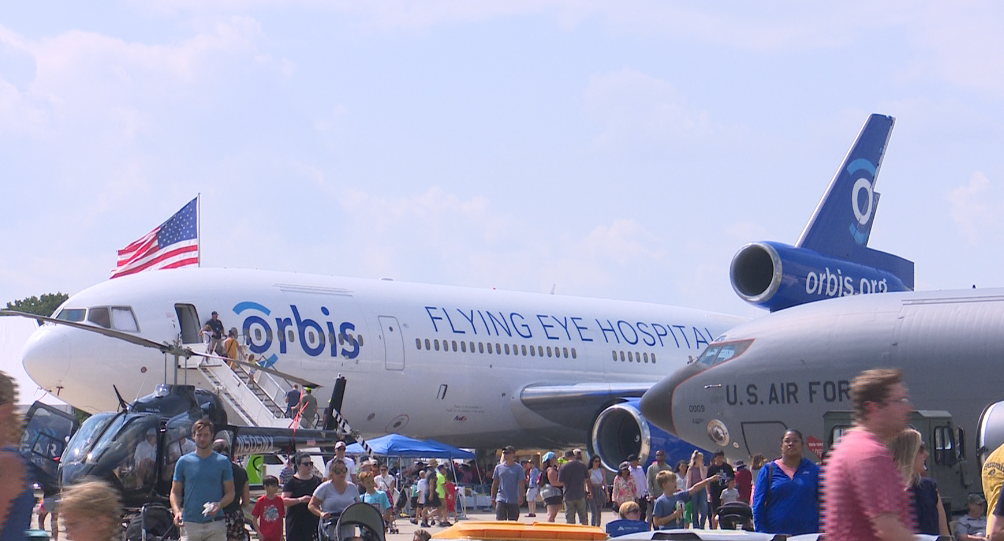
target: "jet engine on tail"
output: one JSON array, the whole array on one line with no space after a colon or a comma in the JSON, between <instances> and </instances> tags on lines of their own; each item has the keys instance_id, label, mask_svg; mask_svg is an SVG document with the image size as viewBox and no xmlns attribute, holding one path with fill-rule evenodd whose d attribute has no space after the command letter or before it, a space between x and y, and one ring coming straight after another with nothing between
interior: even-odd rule
<instances>
[{"instance_id":1,"label":"jet engine on tail","mask_svg":"<svg viewBox=\"0 0 1004 541\"><path fill-rule=\"evenodd\" d=\"M742 247L734 257L730 269L731 282L736 293L749 303L774 311L822 299L860 294L913 290L914 284L914 266L912 262L898 256L868 248L867 244L880 196L873 189L895 120L889 116L874 114L869 117L827 190L795 246L774 242L756 242Z\"/></svg>"}]
</instances>

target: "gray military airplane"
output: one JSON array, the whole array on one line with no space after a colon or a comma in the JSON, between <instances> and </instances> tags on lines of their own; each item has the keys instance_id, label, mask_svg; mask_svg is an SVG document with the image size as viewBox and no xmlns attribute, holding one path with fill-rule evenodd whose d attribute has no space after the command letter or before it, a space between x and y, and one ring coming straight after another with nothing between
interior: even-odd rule
<instances>
[{"instance_id":1,"label":"gray military airplane","mask_svg":"<svg viewBox=\"0 0 1004 541\"><path fill-rule=\"evenodd\" d=\"M979 454L1004 442L1004 374L994 368L1004 357L1004 289L970 289L955 291L909 292L847 296L793 307L766 315L735 327L711 343L697 359L649 389L640 402L641 411L653 424L699 447L724 450L731 459L748 457L756 453L776 457L782 435L789 427L802 431L810 448L816 455L839 435L837 426L824 431L824 414L849 410L849 384L858 373L868 368L893 367L903 370L915 409L943 411L951 419L924 435L932 456L927 466L951 471L948 482L938 481L944 500L959 508L965 507L965 493L980 491Z\"/></svg>"}]
</instances>

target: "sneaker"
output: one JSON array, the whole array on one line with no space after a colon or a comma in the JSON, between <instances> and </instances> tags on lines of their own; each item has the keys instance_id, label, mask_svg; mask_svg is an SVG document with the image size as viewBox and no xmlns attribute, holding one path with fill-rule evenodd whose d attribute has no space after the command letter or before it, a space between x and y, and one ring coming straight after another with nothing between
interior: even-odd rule
<instances>
[{"instance_id":1,"label":"sneaker","mask_svg":"<svg viewBox=\"0 0 1004 541\"><path fill-rule=\"evenodd\" d=\"M431 527L429 523L425 521L423 521L420 526L423 528L427 528Z\"/></svg>"},{"instance_id":2,"label":"sneaker","mask_svg":"<svg viewBox=\"0 0 1004 541\"><path fill-rule=\"evenodd\" d=\"M453 525L450 522L446 521L442 521L438 523L438 526L443 527L449 527Z\"/></svg>"},{"instance_id":3,"label":"sneaker","mask_svg":"<svg viewBox=\"0 0 1004 541\"><path fill-rule=\"evenodd\" d=\"M417 524L416 525L418 524L418 520L416 519L412 519L409 521L413 524Z\"/></svg>"},{"instance_id":4,"label":"sneaker","mask_svg":"<svg viewBox=\"0 0 1004 541\"><path fill-rule=\"evenodd\" d=\"M536 514L534 513L528 513L526 516L526 517L531 518L536 517Z\"/></svg>"}]
</instances>

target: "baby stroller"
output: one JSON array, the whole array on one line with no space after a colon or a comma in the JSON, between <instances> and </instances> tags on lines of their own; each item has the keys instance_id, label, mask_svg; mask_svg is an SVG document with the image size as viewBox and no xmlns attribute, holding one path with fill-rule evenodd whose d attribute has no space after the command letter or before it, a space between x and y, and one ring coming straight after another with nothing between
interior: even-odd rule
<instances>
[{"instance_id":1,"label":"baby stroller","mask_svg":"<svg viewBox=\"0 0 1004 541\"><path fill-rule=\"evenodd\" d=\"M359 537L366 541L386 541L383 518L378 510L370 504L358 502L349 506L338 516L333 516L320 521L318 527L318 537L320 541L342 541L354 537Z\"/></svg>"},{"instance_id":2,"label":"baby stroller","mask_svg":"<svg viewBox=\"0 0 1004 541\"><path fill-rule=\"evenodd\" d=\"M733 530L740 529L748 531L754 531L753 518L753 513L749 504L740 501L726 503L720 506L717 512L719 527L724 530Z\"/></svg>"},{"instance_id":3,"label":"baby stroller","mask_svg":"<svg viewBox=\"0 0 1004 541\"><path fill-rule=\"evenodd\" d=\"M402 499L401 494L395 489L387 491L387 495L391 502L391 506L387 511L387 518L386 522L387 532L391 534L396 534L401 533L396 525L396 520L399 514L398 507L399 500Z\"/></svg>"}]
</instances>

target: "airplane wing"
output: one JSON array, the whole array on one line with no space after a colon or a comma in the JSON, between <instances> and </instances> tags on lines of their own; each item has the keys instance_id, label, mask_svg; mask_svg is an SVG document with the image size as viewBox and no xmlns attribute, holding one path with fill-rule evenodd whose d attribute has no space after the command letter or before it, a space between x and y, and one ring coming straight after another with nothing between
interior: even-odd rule
<instances>
[{"instance_id":1,"label":"airplane wing","mask_svg":"<svg viewBox=\"0 0 1004 541\"><path fill-rule=\"evenodd\" d=\"M567 384L536 384L525 387L520 394L520 400L525 407L543 417L566 426L588 430L591 426L596 414L610 404L629 398L640 398L656 381L650 382L598 382Z\"/></svg>"}]
</instances>

